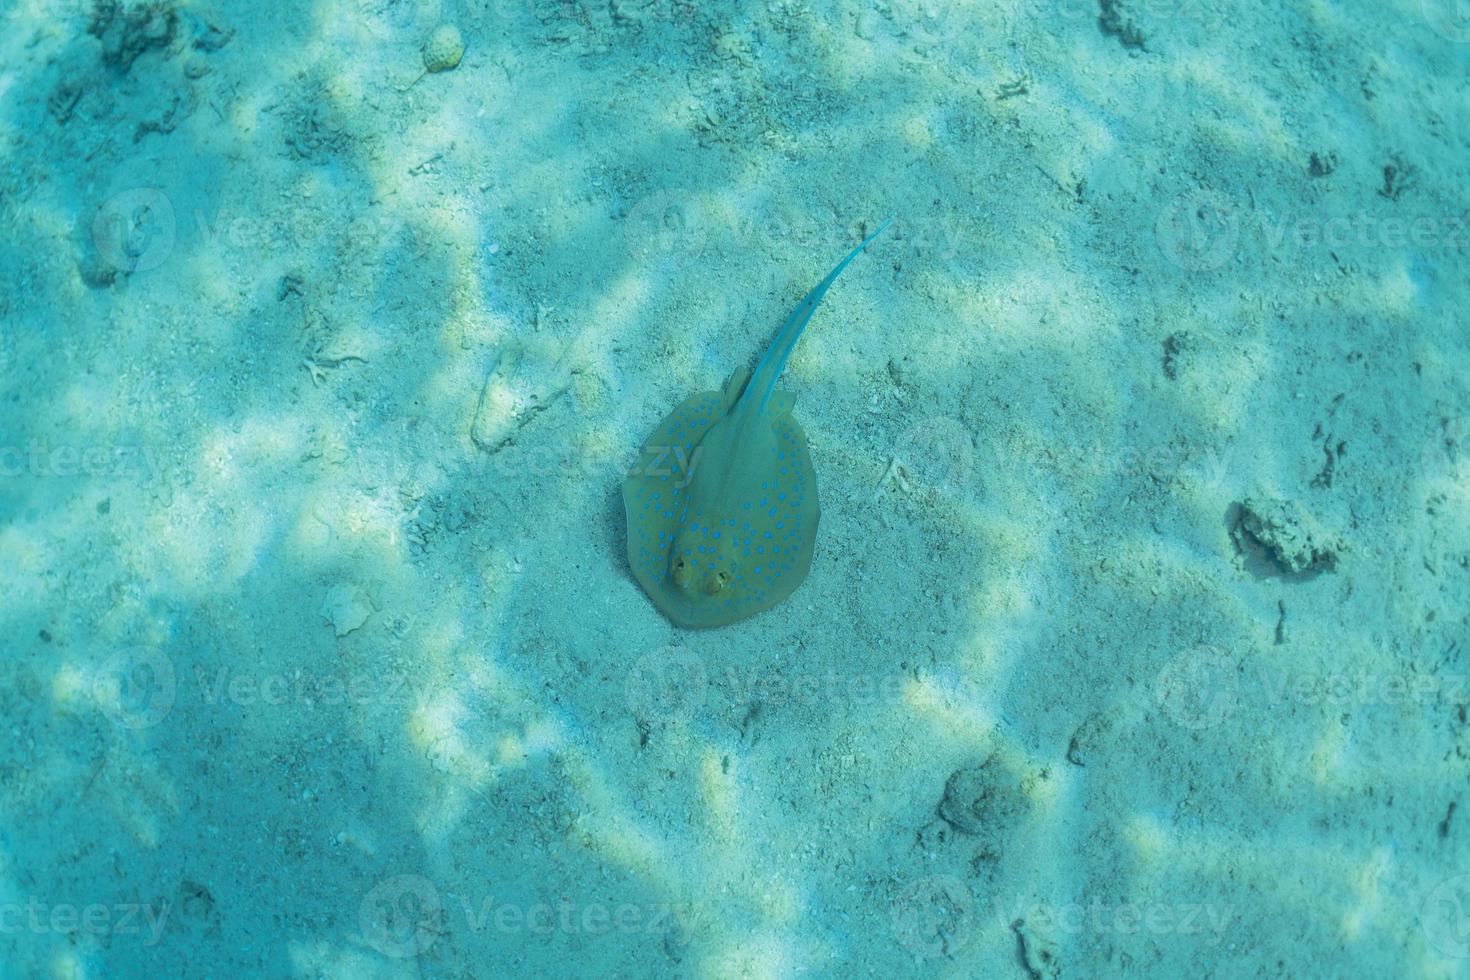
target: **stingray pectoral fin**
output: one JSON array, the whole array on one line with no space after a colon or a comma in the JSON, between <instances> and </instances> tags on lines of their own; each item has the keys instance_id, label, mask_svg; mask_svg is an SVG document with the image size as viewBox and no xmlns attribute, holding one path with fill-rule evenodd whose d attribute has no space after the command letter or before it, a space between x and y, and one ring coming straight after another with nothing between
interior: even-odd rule
<instances>
[{"instance_id":1,"label":"stingray pectoral fin","mask_svg":"<svg viewBox=\"0 0 1470 980\"><path fill-rule=\"evenodd\" d=\"M778 389L772 392L766 407L766 415L772 419L772 425L778 419L782 419L790 417L794 408L796 397L792 392Z\"/></svg>"},{"instance_id":2,"label":"stingray pectoral fin","mask_svg":"<svg viewBox=\"0 0 1470 980\"><path fill-rule=\"evenodd\" d=\"M686 399L660 423L644 444L625 479L623 489L627 530L628 561L635 577L656 604L667 611L675 590L668 577L669 546L682 521L692 478L697 471L695 451L711 427L723 416L721 392L701 392Z\"/></svg>"}]
</instances>

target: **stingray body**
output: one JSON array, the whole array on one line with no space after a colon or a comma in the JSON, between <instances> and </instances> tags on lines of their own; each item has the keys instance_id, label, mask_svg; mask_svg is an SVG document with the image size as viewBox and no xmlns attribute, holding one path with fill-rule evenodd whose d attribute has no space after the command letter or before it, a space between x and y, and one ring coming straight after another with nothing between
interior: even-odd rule
<instances>
[{"instance_id":1,"label":"stingray body","mask_svg":"<svg viewBox=\"0 0 1470 980\"><path fill-rule=\"evenodd\" d=\"M802 428L791 414L794 398L774 387L796 342L822 298L840 273L890 223L886 220L799 302L753 370L735 370L721 391L702 392L689 397L662 421L645 443L624 484L628 555L633 574L657 607L678 626L713 627L735 622L775 605L791 594L806 576L812 559L819 515L815 475Z\"/></svg>"}]
</instances>

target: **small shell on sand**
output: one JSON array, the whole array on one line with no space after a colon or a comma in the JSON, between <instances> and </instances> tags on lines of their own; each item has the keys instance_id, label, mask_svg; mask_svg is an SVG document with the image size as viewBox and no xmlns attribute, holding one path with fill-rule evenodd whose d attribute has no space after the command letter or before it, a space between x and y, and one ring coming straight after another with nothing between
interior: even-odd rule
<instances>
[{"instance_id":1,"label":"small shell on sand","mask_svg":"<svg viewBox=\"0 0 1470 980\"><path fill-rule=\"evenodd\" d=\"M336 585L329 591L323 601L320 612L324 621L333 628L336 636L342 637L361 627L373 610L370 601L360 588L353 584L344 582Z\"/></svg>"},{"instance_id":2,"label":"small shell on sand","mask_svg":"<svg viewBox=\"0 0 1470 980\"><path fill-rule=\"evenodd\" d=\"M457 27L445 23L433 31L423 46L423 60L426 70L432 74L453 69L459 64L465 49L463 37Z\"/></svg>"}]
</instances>

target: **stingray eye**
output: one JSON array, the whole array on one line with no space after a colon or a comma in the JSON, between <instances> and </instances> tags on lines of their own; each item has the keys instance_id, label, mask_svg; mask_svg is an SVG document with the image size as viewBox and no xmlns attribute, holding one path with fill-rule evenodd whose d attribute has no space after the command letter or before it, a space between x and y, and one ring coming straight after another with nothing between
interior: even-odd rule
<instances>
[{"instance_id":1,"label":"stingray eye","mask_svg":"<svg viewBox=\"0 0 1470 980\"><path fill-rule=\"evenodd\" d=\"M715 594L723 590L727 585L729 581L729 573L723 570L715 573L706 583L706 592L709 594Z\"/></svg>"},{"instance_id":2,"label":"stingray eye","mask_svg":"<svg viewBox=\"0 0 1470 980\"><path fill-rule=\"evenodd\" d=\"M671 568L671 577L678 586L686 591L690 589L694 583L694 565L687 557L681 555L675 558Z\"/></svg>"}]
</instances>

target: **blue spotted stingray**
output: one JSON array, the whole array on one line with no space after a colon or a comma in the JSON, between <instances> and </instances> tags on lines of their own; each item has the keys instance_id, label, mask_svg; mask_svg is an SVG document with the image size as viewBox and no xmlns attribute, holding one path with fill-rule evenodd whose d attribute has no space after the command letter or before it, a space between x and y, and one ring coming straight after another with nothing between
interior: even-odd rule
<instances>
[{"instance_id":1,"label":"blue spotted stingray","mask_svg":"<svg viewBox=\"0 0 1470 980\"><path fill-rule=\"evenodd\" d=\"M812 560L819 516L816 479L802 428L792 415L794 397L774 388L795 345L822 298L845 267L890 224L885 220L799 302L752 371L736 368L721 391L694 393L669 414L648 438L624 483L628 554L634 576L658 608L679 627L713 627L732 623L774 606L791 594L806 577Z\"/></svg>"}]
</instances>

